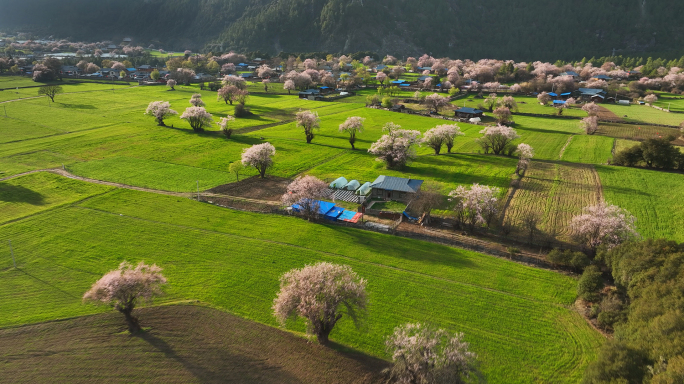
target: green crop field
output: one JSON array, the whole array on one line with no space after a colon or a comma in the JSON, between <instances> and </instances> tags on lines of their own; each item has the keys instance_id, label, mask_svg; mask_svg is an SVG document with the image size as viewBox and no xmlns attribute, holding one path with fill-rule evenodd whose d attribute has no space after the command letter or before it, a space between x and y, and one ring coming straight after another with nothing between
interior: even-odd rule
<instances>
[{"instance_id":1,"label":"green crop field","mask_svg":"<svg viewBox=\"0 0 684 384\"><path fill-rule=\"evenodd\" d=\"M162 266L170 282L167 296L159 300L160 304L181 300L198 300L234 314L272 326L277 325L271 313L272 301L278 289L278 276L289 269L321 260L347 264L369 281L370 309L363 332L356 331L349 322L341 322L330 336L336 341L369 354L385 358L383 339L396 326L408 321L429 321L453 331L463 331L482 362L482 369L490 382L522 383L537 382L577 382L586 364L593 359L603 338L569 307L575 299L575 279L557 273L524 266L488 256L428 243L341 227L309 223L300 219L233 211L184 199L125 190L116 190L72 205L60 207L0 226L0 244L12 240L18 268L11 268L10 258L0 259L0 304L10 315L0 318L0 327L16 325L102 312L108 309L82 303L81 294L103 273L114 267L122 260L154 262ZM302 322L288 325L289 329L302 332ZM16 180L30 184L34 174ZM32 211L18 207L27 216Z\"/></svg>"},{"instance_id":2,"label":"green crop field","mask_svg":"<svg viewBox=\"0 0 684 384\"><path fill-rule=\"evenodd\" d=\"M607 103L601 105L609 110L619 117L627 121L649 124L659 124L677 126L684 121L684 115L675 113L670 113L658 110L645 105L633 105L627 106Z\"/></svg>"},{"instance_id":3,"label":"green crop field","mask_svg":"<svg viewBox=\"0 0 684 384\"><path fill-rule=\"evenodd\" d=\"M597 134L621 139L638 140L645 140L653 138L665 137L668 135L673 135L677 138L681 133L677 129L665 127L661 127L649 125L620 124L618 123L601 123L597 132Z\"/></svg>"},{"instance_id":4,"label":"green crop field","mask_svg":"<svg viewBox=\"0 0 684 384\"><path fill-rule=\"evenodd\" d=\"M682 230L684 222L684 204L678 202L679 192L684 192L684 175L680 174L649 170L623 167L597 166L603 188L605 200L610 203L615 204L631 212L637 219L637 230L645 238L665 238L677 241L684 241L684 231Z\"/></svg>"},{"instance_id":5,"label":"green crop field","mask_svg":"<svg viewBox=\"0 0 684 384\"><path fill-rule=\"evenodd\" d=\"M574 135L563 153L561 160L571 162L591 164L606 164L612 157L612 150L615 139L608 137L589 135Z\"/></svg>"}]
</instances>

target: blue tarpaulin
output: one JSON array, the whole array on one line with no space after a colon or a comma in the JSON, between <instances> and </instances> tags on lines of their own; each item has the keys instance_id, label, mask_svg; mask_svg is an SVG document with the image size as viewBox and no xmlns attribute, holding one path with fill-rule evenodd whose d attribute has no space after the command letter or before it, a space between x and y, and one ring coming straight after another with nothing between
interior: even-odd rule
<instances>
[{"instance_id":1,"label":"blue tarpaulin","mask_svg":"<svg viewBox=\"0 0 684 384\"><path fill-rule=\"evenodd\" d=\"M398 86L403 87L409 87L410 85L411 84L403 83Z\"/></svg>"},{"instance_id":2,"label":"blue tarpaulin","mask_svg":"<svg viewBox=\"0 0 684 384\"><path fill-rule=\"evenodd\" d=\"M335 207L335 204L333 203L322 201L317 200L314 202L318 204L318 213L322 215L326 215L329 211ZM292 204L293 211L294 210L298 212L303 208L298 204L294 204L293 206Z\"/></svg>"},{"instance_id":3,"label":"blue tarpaulin","mask_svg":"<svg viewBox=\"0 0 684 384\"><path fill-rule=\"evenodd\" d=\"M334 206L333 208L328 211L325 215L325 218L334 221L336 221L340 215L344 212L344 208Z\"/></svg>"},{"instance_id":4,"label":"blue tarpaulin","mask_svg":"<svg viewBox=\"0 0 684 384\"><path fill-rule=\"evenodd\" d=\"M555 93L553 92L552 92L547 94L550 96L555 97L559 96Z\"/></svg>"},{"instance_id":5,"label":"blue tarpaulin","mask_svg":"<svg viewBox=\"0 0 684 384\"><path fill-rule=\"evenodd\" d=\"M567 103L563 100L555 100L554 99L553 104L564 104Z\"/></svg>"}]
</instances>

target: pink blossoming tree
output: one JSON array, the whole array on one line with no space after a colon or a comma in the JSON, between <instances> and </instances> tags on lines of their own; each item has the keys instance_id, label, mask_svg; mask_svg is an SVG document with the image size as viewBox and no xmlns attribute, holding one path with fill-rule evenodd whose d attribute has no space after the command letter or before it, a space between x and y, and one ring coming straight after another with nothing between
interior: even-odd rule
<instances>
[{"instance_id":1,"label":"pink blossoming tree","mask_svg":"<svg viewBox=\"0 0 684 384\"><path fill-rule=\"evenodd\" d=\"M300 205L300 213L309 220L317 219L319 208L318 200L326 196L328 189L328 184L313 176L298 177L287 186L287 191L281 198L283 205L288 206L296 204Z\"/></svg>"},{"instance_id":2,"label":"pink blossoming tree","mask_svg":"<svg viewBox=\"0 0 684 384\"><path fill-rule=\"evenodd\" d=\"M306 138L306 140L309 145L314 137L314 129L320 129L320 119L318 116L317 112L306 111L302 111L297 113L295 117L297 126L303 128Z\"/></svg>"},{"instance_id":3,"label":"pink blossoming tree","mask_svg":"<svg viewBox=\"0 0 684 384\"><path fill-rule=\"evenodd\" d=\"M358 325L366 309L367 304L366 281L358 276L349 266L323 262L313 265L308 265L301 269L294 269L284 274L281 278L280 291L274 301L273 308L276 318L284 325L287 320L302 317L307 321L307 332L311 335L317 337L318 342L324 345L329 342L329 334L340 319L345 315L349 317Z\"/></svg>"},{"instance_id":4,"label":"pink blossoming tree","mask_svg":"<svg viewBox=\"0 0 684 384\"><path fill-rule=\"evenodd\" d=\"M364 126L365 118L354 116L348 118L345 122L339 125L339 131L349 134L349 141L351 145L352 149L355 149L354 143L355 143L357 134L363 132Z\"/></svg>"},{"instance_id":5,"label":"pink blossoming tree","mask_svg":"<svg viewBox=\"0 0 684 384\"><path fill-rule=\"evenodd\" d=\"M635 227L636 218L627 211L617 206L602 202L596 205L585 207L582 214L573 217L570 224L570 228L576 240L590 252L594 254L599 246L604 245L611 247L616 246L630 239L638 236Z\"/></svg>"},{"instance_id":6,"label":"pink blossoming tree","mask_svg":"<svg viewBox=\"0 0 684 384\"><path fill-rule=\"evenodd\" d=\"M171 88L169 89L171 90L175 90L175 87L177 84L176 80L170 79L167 82L167 87Z\"/></svg>"},{"instance_id":7,"label":"pink blossoming tree","mask_svg":"<svg viewBox=\"0 0 684 384\"><path fill-rule=\"evenodd\" d=\"M226 138L230 138L232 134L233 130L232 128L229 128L229 124L235 120L236 119L232 116L228 115L226 117L222 117L217 124L219 126L221 133L223 133Z\"/></svg>"},{"instance_id":8,"label":"pink blossoming tree","mask_svg":"<svg viewBox=\"0 0 684 384\"><path fill-rule=\"evenodd\" d=\"M191 105L192 105L195 107L203 107L206 105L205 104L202 99L202 95L198 93L192 95L190 101L189 101Z\"/></svg>"},{"instance_id":9,"label":"pink blossoming tree","mask_svg":"<svg viewBox=\"0 0 684 384\"><path fill-rule=\"evenodd\" d=\"M180 117L182 119L188 121L188 122L194 131L199 132L203 131L204 127L208 127L212 125L212 115L203 107L188 107Z\"/></svg>"},{"instance_id":10,"label":"pink blossoming tree","mask_svg":"<svg viewBox=\"0 0 684 384\"><path fill-rule=\"evenodd\" d=\"M84 294L83 299L109 305L124 315L127 323L129 332L135 333L141 330L138 319L132 315L132 311L140 301L151 301L154 297L162 294L162 286L166 284L167 280L161 273L162 269L155 265L147 265L141 262L135 267L124 261L119 265L118 269L110 271L101 278Z\"/></svg>"},{"instance_id":11,"label":"pink blossoming tree","mask_svg":"<svg viewBox=\"0 0 684 384\"><path fill-rule=\"evenodd\" d=\"M415 157L415 145L420 142L420 132L416 130L403 130L399 125L389 122L383 127L383 131L387 133L382 136L379 140L372 144L368 152L378 156L377 160L385 162L388 168L399 168L405 165Z\"/></svg>"},{"instance_id":12,"label":"pink blossoming tree","mask_svg":"<svg viewBox=\"0 0 684 384\"><path fill-rule=\"evenodd\" d=\"M266 143L258 144L243 150L241 161L244 166L254 167L258 171L261 178L264 178L268 168L272 167L273 163L273 157L276 153L275 147L267 141Z\"/></svg>"},{"instance_id":13,"label":"pink blossoming tree","mask_svg":"<svg viewBox=\"0 0 684 384\"><path fill-rule=\"evenodd\" d=\"M150 102L144 115L155 117L159 126L165 126L164 119L176 114L177 116L178 112L170 108L170 103L165 101L154 101Z\"/></svg>"},{"instance_id":14,"label":"pink blossoming tree","mask_svg":"<svg viewBox=\"0 0 684 384\"><path fill-rule=\"evenodd\" d=\"M444 97L436 93L432 93L434 94L429 95L425 98L424 102L428 109L437 113L442 109L450 106L450 100L448 97Z\"/></svg>"},{"instance_id":15,"label":"pink blossoming tree","mask_svg":"<svg viewBox=\"0 0 684 384\"><path fill-rule=\"evenodd\" d=\"M392 356L393 365L390 370L390 381L398 383L444 383L463 384L469 382L471 378L477 375L475 361L477 357L475 353L469 351L469 343L463 341L463 333L451 334L444 330L431 327L419 323L415 324L409 323L395 329L393 334L386 339L387 352Z\"/></svg>"},{"instance_id":16,"label":"pink blossoming tree","mask_svg":"<svg viewBox=\"0 0 684 384\"><path fill-rule=\"evenodd\" d=\"M476 140L484 150L486 154L490 151L497 155L501 154L509 145L514 140L520 137L517 133L516 130L510 127L502 125L493 126L487 127L479 132L484 136Z\"/></svg>"},{"instance_id":17,"label":"pink blossoming tree","mask_svg":"<svg viewBox=\"0 0 684 384\"><path fill-rule=\"evenodd\" d=\"M290 94L292 90L296 89L295 84L293 80L286 80L284 83L284 84L283 88L288 91L288 94Z\"/></svg>"},{"instance_id":18,"label":"pink blossoming tree","mask_svg":"<svg viewBox=\"0 0 684 384\"><path fill-rule=\"evenodd\" d=\"M496 196L501 192L499 188L480 185L476 183L470 189L460 186L455 190L451 191L449 195L456 203L454 208L458 221L461 226L466 225L472 234L477 226L489 227L498 213L498 200Z\"/></svg>"},{"instance_id":19,"label":"pink blossoming tree","mask_svg":"<svg viewBox=\"0 0 684 384\"><path fill-rule=\"evenodd\" d=\"M598 117L596 116L587 116L589 117L584 118L580 121L580 125L583 130L589 135L591 135L595 133L598 129Z\"/></svg>"},{"instance_id":20,"label":"pink blossoming tree","mask_svg":"<svg viewBox=\"0 0 684 384\"><path fill-rule=\"evenodd\" d=\"M600 107L596 104L593 102L585 104L582 108L582 110L586 112L589 116L597 116L600 111Z\"/></svg>"},{"instance_id":21,"label":"pink blossoming tree","mask_svg":"<svg viewBox=\"0 0 684 384\"><path fill-rule=\"evenodd\" d=\"M517 147L515 154L518 155L519 159L516 169L515 174L520 178L524 177L524 175L529 165L530 161L534 155L534 149L529 145L524 143L520 143Z\"/></svg>"},{"instance_id":22,"label":"pink blossoming tree","mask_svg":"<svg viewBox=\"0 0 684 384\"><path fill-rule=\"evenodd\" d=\"M421 143L433 149L436 155L440 153L442 145L446 144L449 154L453 146L455 137L457 136L464 135L460 130L460 127L454 124L451 125L439 125L427 131L423 136Z\"/></svg>"}]
</instances>

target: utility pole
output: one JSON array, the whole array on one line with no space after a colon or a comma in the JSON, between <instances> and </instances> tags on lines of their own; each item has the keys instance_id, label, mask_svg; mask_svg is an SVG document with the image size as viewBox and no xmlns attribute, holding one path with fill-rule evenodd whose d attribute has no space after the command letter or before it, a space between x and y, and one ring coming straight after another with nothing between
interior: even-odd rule
<instances>
[{"instance_id":1,"label":"utility pole","mask_svg":"<svg viewBox=\"0 0 684 384\"><path fill-rule=\"evenodd\" d=\"M13 262L14 268L16 268L16 263L15 258L13 252L12 243L11 245L11 240L7 240L9 241L9 245L10 249Z\"/></svg>"}]
</instances>

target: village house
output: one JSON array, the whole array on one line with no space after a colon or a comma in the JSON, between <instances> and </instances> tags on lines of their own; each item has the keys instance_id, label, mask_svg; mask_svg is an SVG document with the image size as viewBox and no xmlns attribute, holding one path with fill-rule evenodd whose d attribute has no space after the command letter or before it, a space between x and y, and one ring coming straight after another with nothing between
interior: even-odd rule
<instances>
[{"instance_id":1,"label":"village house","mask_svg":"<svg viewBox=\"0 0 684 384\"><path fill-rule=\"evenodd\" d=\"M420 190L424 180L409 179L380 175L371 185L371 197L386 200L393 200L397 201L408 202L415 197Z\"/></svg>"},{"instance_id":2,"label":"village house","mask_svg":"<svg viewBox=\"0 0 684 384\"><path fill-rule=\"evenodd\" d=\"M468 107L462 107L456 110L455 111L455 115L456 117L469 119L474 118L482 118L484 112L481 110Z\"/></svg>"},{"instance_id":3,"label":"village house","mask_svg":"<svg viewBox=\"0 0 684 384\"><path fill-rule=\"evenodd\" d=\"M583 88L579 88L577 91L573 92L574 97L579 100L584 101L591 101L599 103L603 102L606 98L607 92L601 89Z\"/></svg>"}]
</instances>

